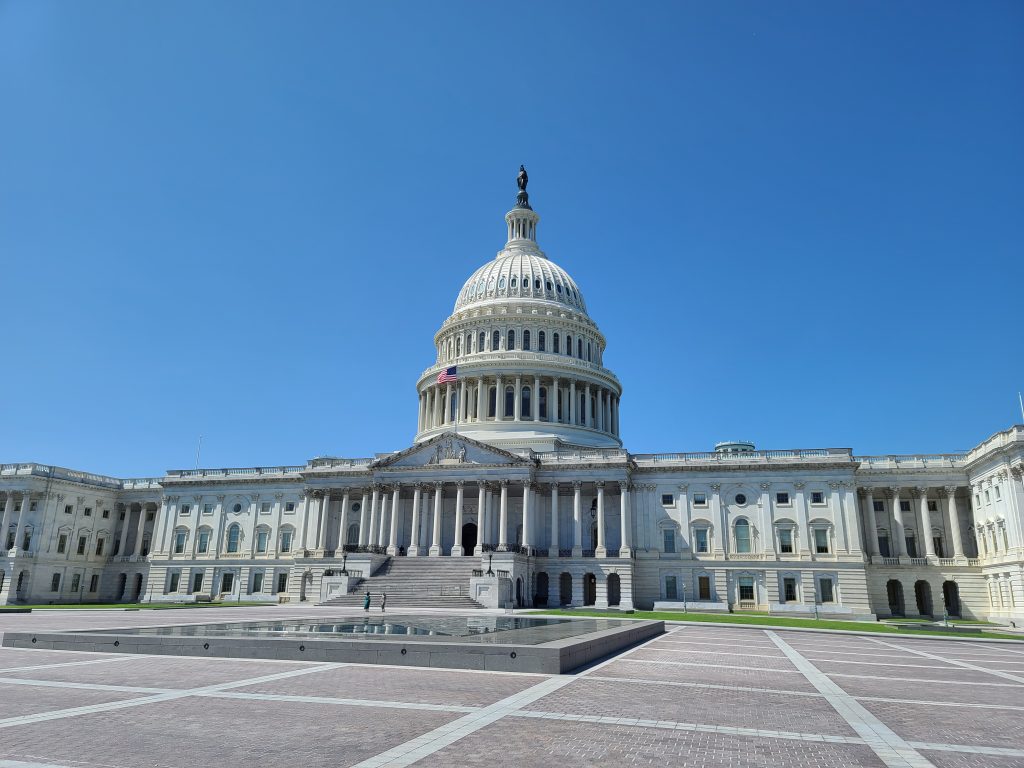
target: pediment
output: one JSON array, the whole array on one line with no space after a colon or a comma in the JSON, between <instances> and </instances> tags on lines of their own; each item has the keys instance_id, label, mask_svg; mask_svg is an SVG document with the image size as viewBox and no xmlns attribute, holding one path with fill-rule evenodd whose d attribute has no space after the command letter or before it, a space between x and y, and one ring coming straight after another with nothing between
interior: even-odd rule
<instances>
[{"instance_id":1,"label":"pediment","mask_svg":"<svg viewBox=\"0 0 1024 768\"><path fill-rule=\"evenodd\" d=\"M528 465L535 463L515 454L455 433L446 433L387 457L376 461L371 466L375 468L396 468L433 466L500 465Z\"/></svg>"}]
</instances>

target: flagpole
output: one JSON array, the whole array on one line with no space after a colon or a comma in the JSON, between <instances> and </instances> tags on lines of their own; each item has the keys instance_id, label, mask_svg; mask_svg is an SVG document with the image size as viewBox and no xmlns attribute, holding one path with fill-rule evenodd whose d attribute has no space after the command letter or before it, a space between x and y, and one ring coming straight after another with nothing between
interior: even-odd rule
<instances>
[{"instance_id":1,"label":"flagpole","mask_svg":"<svg viewBox=\"0 0 1024 768\"><path fill-rule=\"evenodd\" d=\"M1024 424L1024 398L1022 398L1021 390L1020 392L1019 390L1018 395L1021 410L1022 422Z\"/></svg>"}]
</instances>

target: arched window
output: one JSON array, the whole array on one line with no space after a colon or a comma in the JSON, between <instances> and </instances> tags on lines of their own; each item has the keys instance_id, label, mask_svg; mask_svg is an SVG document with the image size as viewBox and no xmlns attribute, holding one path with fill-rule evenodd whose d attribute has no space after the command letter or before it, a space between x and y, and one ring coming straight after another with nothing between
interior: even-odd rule
<instances>
[{"instance_id":1,"label":"arched window","mask_svg":"<svg viewBox=\"0 0 1024 768\"><path fill-rule=\"evenodd\" d=\"M506 348L509 350L515 350L515 331L510 329L507 334L507 343Z\"/></svg>"},{"instance_id":2,"label":"arched window","mask_svg":"<svg viewBox=\"0 0 1024 768\"><path fill-rule=\"evenodd\" d=\"M751 536L749 524L747 520L742 518L736 521L734 528L737 553L751 553Z\"/></svg>"},{"instance_id":3,"label":"arched window","mask_svg":"<svg viewBox=\"0 0 1024 768\"><path fill-rule=\"evenodd\" d=\"M572 355L572 339L571 335L566 334L566 354L570 356Z\"/></svg>"},{"instance_id":4,"label":"arched window","mask_svg":"<svg viewBox=\"0 0 1024 768\"><path fill-rule=\"evenodd\" d=\"M232 524L229 528L227 542L227 553L237 553L239 550L239 546L241 530L240 526L237 524Z\"/></svg>"},{"instance_id":5,"label":"arched window","mask_svg":"<svg viewBox=\"0 0 1024 768\"><path fill-rule=\"evenodd\" d=\"M551 290L552 292L552 284L550 281L546 281L546 290L550 292Z\"/></svg>"},{"instance_id":6,"label":"arched window","mask_svg":"<svg viewBox=\"0 0 1024 768\"><path fill-rule=\"evenodd\" d=\"M539 417L542 419L548 419L547 391L548 391L546 387L541 387L539 390L538 398Z\"/></svg>"},{"instance_id":7,"label":"arched window","mask_svg":"<svg viewBox=\"0 0 1024 768\"><path fill-rule=\"evenodd\" d=\"M510 287L512 288L516 288L517 286L517 277L513 276L511 279L510 283Z\"/></svg>"},{"instance_id":8,"label":"arched window","mask_svg":"<svg viewBox=\"0 0 1024 768\"><path fill-rule=\"evenodd\" d=\"M530 351L531 347L531 335L529 330L523 330L523 340L522 349L525 351Z\"/></svg>"},{"instance_id":9,"label":"arched window","mask_svg":"<svg viewBox=\"0 0 1024 768\"><path fill-rule=\"evenodd\" d=\"M183 527L175 529L173 547L174 554L182 554L184 553L188 537L188 529Z\"/></svg>"},{"instance_id":10,"label":"arched window","mask_svg":"<svg viewBox=\"0 0 1024 768\"><path fill-rule=\"evenodd\" d=\"M501 276L498 281L498 286L499 290L504 290L506 282L504 276Z\"/></svg>"},{"instance_id":11,"label":"arched window","mask_svg":"<svg viewBox=\"0 0 1024 768\"><path fill-rule=\"evenodd\" d=\"M526 418L531 417L531 392L530 387L522 387L521 417Z\"/></svg>"},{"instance_id":12,"label":"arched window","mask_svg":"<svg viewBox=\"0 0 1024 768\"><path fill-rule=\"evenodd\" d=\"M281 526L279 537L279 552L284 553L291 551L294 540L294 529L291 525Z\"/></svg>"},{"instance_id":13,"label":"arched window","mask_svg":"<svg viewBox=\"0 0 1024 768\"><path fill-rule=\"evenodd\" d=\"M592 351L591 342L588 341L587 346L587 360L591 362L592 362Z\"/></svg>"},{"instance_id":14,"label":"arched window","mask_svg":"<svg viewBox=\"0 0 1024 768\"><path fill-rule=\"evenodd\" d=\"M488 388L488 410L487 414L489 418L494 418L496 414L496 387L492 386Z\"/></svg>"},{"instance_id":15,"label":"arched window","mask_svg":"<svg viewBox=\"0 0 1024 768\"><path fill-rule=\"evenodd\" d=\"M579 359L583 359L583 352L582 339L577 339L577 356Z\"/></svg>"},{"instance_id":16,"label":"arched window","mask_svg":"<svg viewBox=\"0 0 1024 768\"><path fill-rule=\"evenodd\" d=\"M460 335L456 340L456 357L460 357L462 353L462 338Z\"/></svg>"},{"instance_id":17,"label":"arched window","mask_svg":"<svg viewBox=\"0 0 1024 768\"><path fill-rule=\"evenodd\" d=\"M538 350L542 352L546 351L545 348L545 344L546 340L544 331L538 331Z\"/></svg>"},{"instance_id":18,"label":"arched window","mask_svg":"<svg viewBox=\"0 0 1024 768\"><path fill-rule=\"evenodd\" d=\"M560 352L559 345L559 334L554 332L552 340L552 352L556 354Z\"/></svg>"},{"instance_id":19,"label":"arched window","mask_svg":"<svg viewBox=\"0 0 1024 768\"><path fill-rule=\"evenodd\" d=\"M486 340L486 336L485 332L479 332L478 343L477 353L485 351Z\"/></svg>"},{"instance_id":20,"label":"arched window","mask_svg":"<svg viewBox=\"0 0 1024 768\"><path fill-rule=\"evenodd\" d=\"M448 423L452 423L456 421L457 401L457 391L453 391L450 397Z\"/></svg>"},{"instance_id":21,"label":"arched window","mask_svg":"<svg viewBox=\"0 0 1024 768\"><path fill-rule=\"evenodd\" d=\"M505 391L504 415L506 418L510 418L514 416L514 388L511 386L506 386Z\"/></svg>"},{"instance_id":22,"label":"arched window","mask_svg":"<svg viewBox=\"0 0 1024 768\"><path fill-rule=\"evenodd\" d=\"M534 282L534 286L535 290L539 291L541 287L541 282L539 278L536 278Z\"/></svg>"},{"instance_id":23,"label":"arched window","mask_svg":"<svg viewBox=\"0 0 1024 768\"><path fill-rule=\"evenodd\" d=\"M497 351L500 346L500 331L496 330L492 332L492 344L491 351Z\"/></svg>"}]
</instances>

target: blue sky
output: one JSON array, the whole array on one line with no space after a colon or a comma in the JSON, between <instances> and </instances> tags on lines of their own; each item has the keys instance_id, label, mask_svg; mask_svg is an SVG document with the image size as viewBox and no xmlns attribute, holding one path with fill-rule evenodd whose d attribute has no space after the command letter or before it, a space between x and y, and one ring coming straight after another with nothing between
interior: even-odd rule
<instances>
[{"instance_id":1,"label":"blue sky","mask_svg":"<svg viewBox=\"0 0 1024 768\"><path fill-rule=\"evenodd\" d=\"M38 461L130 477L191 466L200 433L205 466L299 463L320 454L363 456L408 446L416 423L415 379L433 360L432 338L468 275L501 247L519 163L527 164L542 248L575 277L609 343L605 362L623 381L622 426L626 446L636 452L708 450L716 440L744 438L766 448L842 446L863 454L962 450L1020 419L1024 218L1024 3L557 3L0 2L0 339L0 462Z\"/></svg>"}]
</instances>

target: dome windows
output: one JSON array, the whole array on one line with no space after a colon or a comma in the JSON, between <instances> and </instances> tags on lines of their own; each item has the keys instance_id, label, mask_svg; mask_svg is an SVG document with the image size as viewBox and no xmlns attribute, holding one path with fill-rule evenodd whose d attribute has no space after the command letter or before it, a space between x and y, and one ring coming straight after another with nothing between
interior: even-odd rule
<instances>
[{"instance_id":1,"label":"dome windows","mask_svg":"<svg viewBox=\"0 0 1024 768\"><path fill-rule=\"evenodd\" d=\"M552 290L552 284L550 280L549 280L547 281L546 282L546 290L549 292L553 291Z\"/></svg>"},{"instance_id":2,"label":"dome windows","mask_svg":"<svg viewBox=\"0 0 1024 768\"><path fill-rule=\"evenodd\" d=\"M531 347L531 335L529 330L524 330L522 336L522 349L525 351L530 351Z\"/></svg>"},{"instance_id":3,"label":"dome windows","mask_svg":"<svg viewBox=\"0 0 1024 768\"><path fill-rule=\"evenodd\" d=\"M557 332L553 334L552 341L552 352L556 354L560 353L559 344L559 335Z\"/></svg>"},{"instance_id":4,"label":"dome windows","mask_svg":"<svg viewBox=\"0 0 1024 768\"><path fill-rule=\"evenodd\" d=\"M510 287L514 289L515 288L517 287L517 277L513 276L510 281Z\"/></svg>"},{"instance_id":5,"label":"dome windows","mask_svg":"<svg viewBox=\"0 0 1024 768\"><path fill-rule=\"evenodd\" d=\"M496 330L492 332L492 342L491 351L497 351L500 346L500 331Z\"/></svg>"},{"instance_id":6,"label":"dome windows","mask_svg":"<svg viewBox=\"0 0 1024 768\"><path fill-rule=\"evenodd\" d=\"M545 331L538 331L538 351L542 352L546 351L545 348Z\"/></svg>"},{"instance_id":7,"label":"dome windows","mask_svg":"<svg viewBox=\"0 0 1024 768\"><path fill-rule=\"evenodd\" d=\"M510 329L507 334L507 350L515 350L515 331Z\"/></svg>"},{"instance_id":8,"label":"dome windows","mask_svg":"<svg viewBox=\"0 0 1024 768\"><path fill-rule=\"evenodd\" d=\"M541 282L539 278L534 279L534 289L538 292L541 288Z\"/></svg>"},{"instance_id":9,"label":"dome windows","mask_svg":"<svg viewBox=\"0 0 1024 768\"><path fill-rule=\"evenodd\" d=\"M505 276L500 276L498 282L498 289L500 290L504 290L506 285Z\"/></svg>"},{"instance_id":10,"label":"dome windows","mask_svg":"<svg viewBox=\"0 0 1024 768\"><path fill-rule=\"evenodd\" d=\"M562 285L557 283L556 290L559 295L562 294Z\"/></svg>"}]
</instances>

